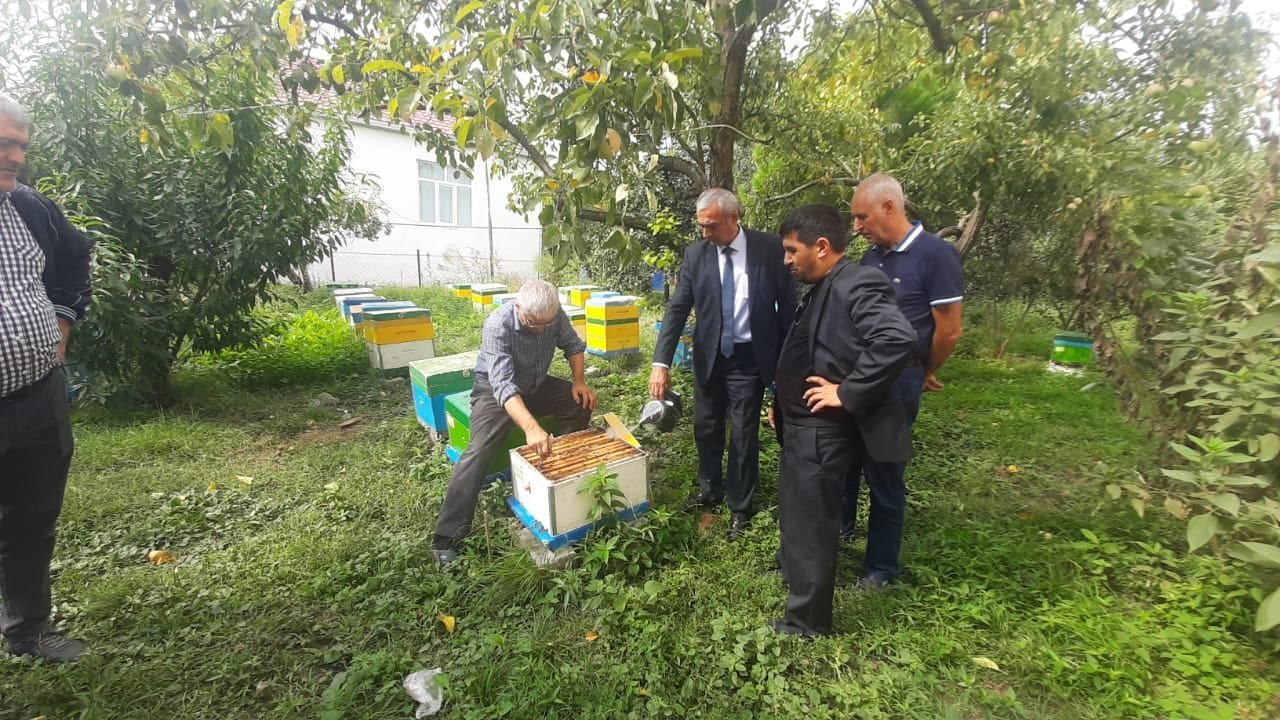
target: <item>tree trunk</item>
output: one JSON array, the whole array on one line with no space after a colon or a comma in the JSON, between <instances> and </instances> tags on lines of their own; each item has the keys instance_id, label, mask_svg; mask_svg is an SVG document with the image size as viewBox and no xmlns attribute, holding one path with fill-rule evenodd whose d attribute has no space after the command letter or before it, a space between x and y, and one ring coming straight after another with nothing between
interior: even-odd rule
<instances>
[{"instance_id":1,"label":"tree trunk","mask_svg":"<svg viewBox=\"0 0 1280 720\"><path fill-rule=\"evenodd\" d=\"M722 6L728 11L715 30L721 42L720 56L722 73L720 98L721 106L711 128L709 175L706 182L709 187L720 187L731 190L735 188L734 167L734 150L740 131L739 124L742 116L743 88L748 52L759 21L782 6L787 0L765 0L756 2L756 20L737 27L735 16L735 4L724 0L714 0L714 4Z\"/></svg>"}]
</instances>

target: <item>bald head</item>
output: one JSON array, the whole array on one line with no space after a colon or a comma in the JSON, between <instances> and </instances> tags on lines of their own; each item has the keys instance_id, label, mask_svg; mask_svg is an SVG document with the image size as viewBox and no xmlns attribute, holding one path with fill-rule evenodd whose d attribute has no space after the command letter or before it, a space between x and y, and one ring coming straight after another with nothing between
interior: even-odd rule
<instances>
[{"instance_id":1,"label":"bald head","mask_svg":"<svg viewBox=\"0 0 1280 720\"><path fill-rule=\"evenodd\" d=\"M884 248L893 248L910 232L911 224L905 213L905 197L901 184L892 175L876 173L862 180L858 185L851 203L851 214L854 232L862 235L871 243Z\"/></svg>"}]
</instances>

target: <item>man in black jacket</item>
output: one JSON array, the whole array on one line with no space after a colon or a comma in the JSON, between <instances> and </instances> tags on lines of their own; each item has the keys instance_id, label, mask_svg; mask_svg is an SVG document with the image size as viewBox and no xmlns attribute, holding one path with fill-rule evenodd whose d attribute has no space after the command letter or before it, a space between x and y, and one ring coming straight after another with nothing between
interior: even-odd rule
<instances>
[{"instance_id":1,"label":"man in black jacket","mask_svg":"<svg viewBox=\"0 0 1280 720\"><path fill-rule=\"evenodd\" d=\"M779 489L780 565L789 590L783 618L771 624L779 632L807 636L832 633L832 606L845 474L866 454L878 460L906 460L911 454L911 435L905 407L893 384L915 345L916 333L896 305L892 287L883 272L851 263L843 256L848 243L847 229L837 210L827 205L807 205L792 211L780 227L786 262L797 279L813 285L801 303L782 348L774 407L770 409L770 423L781 426L782 448Z\"/></svg>"},{"instance_id":2,"label":"man in black jacket","mask_svg":"<svg viewBox=\"0 0 1280 720\"><path fill-rule=\"evenodd\" d=\"M89 299L89 243L48 199L16 181L24 165L30 119L18 104L0 94L0 469L0 599L0 626L9 654L36 656L51 662L75 661L84 650L82 642L69 639L51 626L50 570L56 522L61 509L73 447L65 380L60 368L72 323L82 318Z\"/></svg>"},{"instance_id":3,"label":"man in black jacket","mask_svg":"<svg viewBox=\"0 0 1280 720\"><path fill-rule=\"evenodd\" d=\"M692 309L698 314L693 336L695 393L694 428L699 457L698 490L689 501L692 506L713 507L726 499L731 512L729 539L739 537L753 513L753 495L758 482L758 437L764 389L774 380L780 342L789 325L795 306L794 286L783 262L782 247L778 237L740 227L741 205L733 192L715 187L702 193L697 202L697 222L705 239L686 249L676 288L667 308L655 349L650 382L651 397L661 398L670 386L669 370L679 338ZM730 427L728 469L724 470L726 416Z\"/></svg>"}]
</instances>

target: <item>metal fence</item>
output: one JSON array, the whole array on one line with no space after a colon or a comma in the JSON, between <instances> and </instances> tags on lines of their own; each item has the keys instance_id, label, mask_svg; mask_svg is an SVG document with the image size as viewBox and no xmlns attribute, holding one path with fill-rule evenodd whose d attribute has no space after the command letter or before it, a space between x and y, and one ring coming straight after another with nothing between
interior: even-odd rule
<instances>
[{"instance_id":1,"label":"metal fence","mask_svg":"<svg viewBox=\"0 0 1280 720\"><path fill-rule=\"evenodd\" d=\"M311 266L307 271L313 285L321 285L326 282L353 282L367 285L419 287L460 282L476 282L507 278L511 279L534 277L537 273L537 261L529 258L506 258L496 255L491 258L476 251L450 250L443 253L432 253L419 250L412 252L337 251L324 261Z\"/></svg>"}]
</instances>

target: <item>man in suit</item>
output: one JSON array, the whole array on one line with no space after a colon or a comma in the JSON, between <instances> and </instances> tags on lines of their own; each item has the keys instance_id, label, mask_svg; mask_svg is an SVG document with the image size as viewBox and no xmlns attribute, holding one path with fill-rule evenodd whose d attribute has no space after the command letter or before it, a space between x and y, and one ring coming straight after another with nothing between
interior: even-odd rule
<instances>
[{"instance_id":1,"label":"man in suit","mask_svg":"<svg viewBox=\"0 0 1280 720\"><path fill-rule=\"evenodd\" d=\"M699 457L698 490L688 503L695 507L713 507L726 500L731 512L729 539L740 536L753 513L753 495L758 482L758 455L759 419L765 387L773 382L780 344L796 306L794 286L785 267L781 243L777 236L745 229L740 224L742 209L738 198L729 190L714 188L703 192L696 203L696 218L704 239L686 249L676 288L667 308L654 353L650 382L651 397L661 398L670 387L669 370L677 344L691 310L696 310L697 322L694 331L694 428ZM726 417L730 425L727 473L724 468Z\"/></svg>"},{"instance_id":2,"label":"man in suit","mask_svg":"<svg viewBox=\"0 0 1280 720\"><path fill-rule=\"evenodd\" d=\"M861 258L861 265L880 269L890 279L899 307L917 333L917 344L898 380L898 389L907 405L908 422L913 425L919 410L923 392L941 391L944 385L935 376L955 347L962 333L963 279L959 254L950 244L923 229L922 225L906 218L904 193L899 182L887 174L872 174L860 183L850 204L854 231L866 237L871 246ZM899 559L902 543L906 497L905 473L907 461L883 461L879 458L864 458L862 466L851 469L846 486L842 536L852 537L856 524L860 476L865 477L869 496L866 559L860 587L872 591L896 580L901 571Z\"/></svg>"},{"instance_id":3,"label":"man in suit","mask_svg":"<svg viewBox=\"0 0 1280 720\"><path fill-rule=\"evenodd\" d=\"M780 425L783 455L780 465L779 518L781 533L780 566L789 591L783 618L771 624L779 632L810 637L832 633L832 608L845 476L865 455L881 461L906 461L912 452L906 409L894 382L915 346L916 334L895 303L892 285L881 271L851 263L843 256L848 242L847 229L837 210L827 205L806 205L790 212L780 227L786 262L797 279L813 285L802 301L782 348L774 405L769 414L771 424Z\"/></svg>"}]
</instances>

